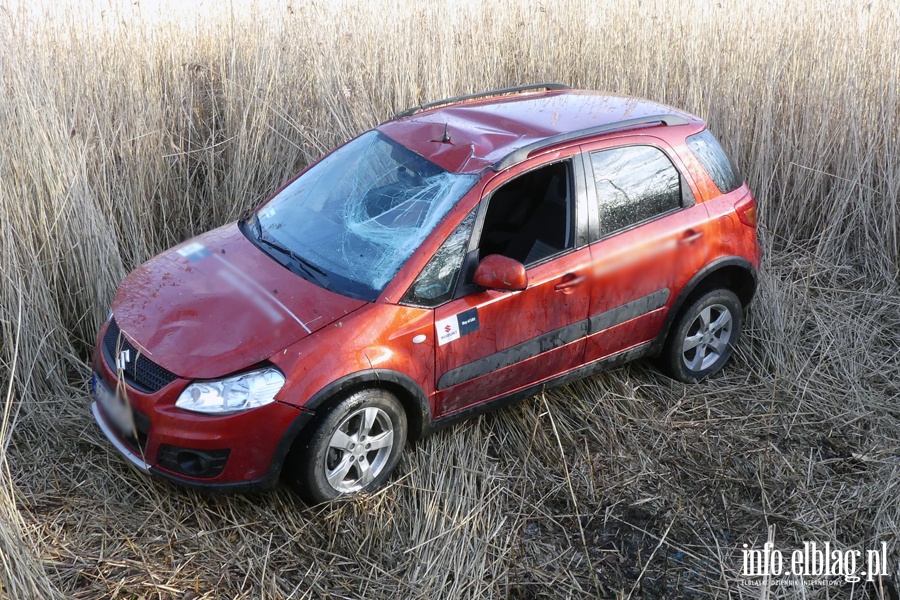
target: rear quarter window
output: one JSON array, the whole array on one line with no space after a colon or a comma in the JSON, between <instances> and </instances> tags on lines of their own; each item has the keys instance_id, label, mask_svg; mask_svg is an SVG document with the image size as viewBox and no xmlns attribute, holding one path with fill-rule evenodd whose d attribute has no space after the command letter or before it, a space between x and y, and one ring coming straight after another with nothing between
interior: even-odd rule
<instances>
[{"instance_id":1,"label":"rear quarter window","mask_svg":"<svg viewBox=\"0 0 900 600\"><path fill-rule=\"evenodd\" d=\"M702 132L688 137L687 144L718 188L723 194L731 192L741 186L743 182L742 178L733 163L708 129Z\"/></svg>"}]
</instances>

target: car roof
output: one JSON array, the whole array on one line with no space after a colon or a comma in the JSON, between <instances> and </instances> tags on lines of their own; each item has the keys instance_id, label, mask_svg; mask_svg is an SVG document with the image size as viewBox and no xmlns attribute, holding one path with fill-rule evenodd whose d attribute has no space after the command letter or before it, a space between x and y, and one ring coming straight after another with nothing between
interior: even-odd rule
<instances>
[{"instance_id":1,"label":"car roof","mask_svg":"<svg viewBox=\"0 0 900 600\"><path fill-rule=\"evenodd\" d=\"M435 108L423 107L404 112L400 117L382 124L377 129L404 146L451 172L466 173L481 172L489 168L504 168L525 159L529 153L546 146L636 127L660 126L664 120L670 125L687 124L704 125L699 118L669 106L648 100L583 90L563 89L557 84L542 85L486 93L470 99L465 97L438 102Z\"/></svg>"}]
</instances>

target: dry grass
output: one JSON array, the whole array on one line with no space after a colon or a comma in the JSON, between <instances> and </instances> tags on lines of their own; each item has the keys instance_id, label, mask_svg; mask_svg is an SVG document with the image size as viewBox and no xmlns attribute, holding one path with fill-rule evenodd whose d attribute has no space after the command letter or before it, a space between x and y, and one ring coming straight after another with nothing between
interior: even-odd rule
<instances>
[{"instance_id":1,"label":"dry grass","mask_svg":"<svg viewBox=\"0 0 900 600\"><path fill-rule=\"evenodd\" d=\"M436 4L287 2L154 12L146 3L106 4L59 9L46 17L16 2L0 4L0 377L4 396L0 459L0 587L9 598L239 598L723 597L876 598L887 592L871 586L744 587L739 576L741 543L760 547L773 528L779 549L816 539L864 549L888 540L892 575L898 579L900 520L900 404L900 16L895 2L700 2L458 2L454 7ZM108 445L90 419L86 389L89 349L118 282L129 269L177 241L233 219L325 149L412 104L465 92L544 80L649 97L704 115L740 164L760 201L766 257L759 290L738 355L723 376L698 386L678 385L639 364L564 388L439 434L409 450L393 486L374 496L309 510L284 490L257 496L203 496L133 474Z\"/></svg>"}]
</instances>

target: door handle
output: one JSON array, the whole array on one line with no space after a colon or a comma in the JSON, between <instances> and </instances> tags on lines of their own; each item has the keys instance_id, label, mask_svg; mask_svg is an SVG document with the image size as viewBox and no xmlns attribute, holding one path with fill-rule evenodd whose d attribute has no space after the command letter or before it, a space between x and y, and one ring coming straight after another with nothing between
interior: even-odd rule
<instances>
[{"instance_id":1,"label":"door handle","mask_svg":"<svg viewBox=\"0 0 900 600\"><path fill-rule=\"evenodd\" d=\"M704 235L702 230L687 229L681 240L687 243L691 243L699 239Z\"/></svg>"},{"instance_id":2,"label":"door handle","mask_svg":"<svg viewBox=\"0 0 900 600\"><path fill-rule=\"evenodd\" d=\"M583 283L586 279L584 275L577 276L571 273L564 276L563 280L554 286L554 290L557 291L569 292L573 288Z\"/></svg>"}]
</instances>

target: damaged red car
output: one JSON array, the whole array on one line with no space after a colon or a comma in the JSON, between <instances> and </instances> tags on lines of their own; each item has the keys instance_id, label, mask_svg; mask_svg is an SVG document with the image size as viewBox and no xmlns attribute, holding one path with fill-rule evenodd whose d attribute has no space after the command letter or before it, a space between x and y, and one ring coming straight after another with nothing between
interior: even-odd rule
<instances>
[{"instance_id":1,"label":"damaged red car","mask_svg":"<svg viewBox=\"0 0 900 600\"><path fill-rule=\"evenodd\" d=\"M741 330L743 311L754 295L759 258L754 197L701 118L654 102L542 84L449 99L412 109L342 145L306 169L244 219L199 236L148 261L125 278L115 295L111 316L100 330L93 359L93 416L108 439L136 468L194 487L222 490L268 487L282 477L311 503L379 487L389 478L406 443L458 419L640 357L652 357L673 378L693 383L718 372L730 358Z\"/></svg>"}]
</instances>

